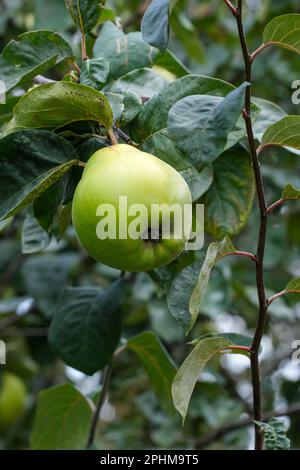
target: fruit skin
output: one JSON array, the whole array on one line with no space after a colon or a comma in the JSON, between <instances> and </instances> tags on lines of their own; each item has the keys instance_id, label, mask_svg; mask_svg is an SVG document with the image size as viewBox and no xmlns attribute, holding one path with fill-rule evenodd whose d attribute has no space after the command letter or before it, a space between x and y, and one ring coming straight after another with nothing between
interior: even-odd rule
<instances>
[{"instance_id":1,"label":"fruit skin","mask_svg":"<svg viewBox=\"0 0 300 470\"><path fill-rule=\"evenodd\" d=\"M0 427L4 428L8 426L14 422L19 416L21 416L24 410L26 398L26 389L24 384L22 380L17 376L9 372L3 372L1 377L0 388Z\"/></svg>"},{"instance_id":2,"label":"fruit skin","mask_svg":"<svg viewBox=\"0 0 300 470\"><path fill-rule=\"evenodd\" d=\"M113 268L132 272L147 271L167 264L178 256L184 248L187 239L163 239L153 242L140 239L110 239L100 240L96 234L96 227L101 217L96 216L97 207L101 204L112 204L116 211L118 221L119 214L119 196L128 196L128 207L136 203L145 205L150 212L151 204L191 204L192 200L189 189L185 181L175 169L158 158L125 144L118 144L98 151L91 157L85 167L82 178L76 189L73 201L72 214L74 228L80 243L87 252L95 259Z\"/></svg>"}]
</instances>

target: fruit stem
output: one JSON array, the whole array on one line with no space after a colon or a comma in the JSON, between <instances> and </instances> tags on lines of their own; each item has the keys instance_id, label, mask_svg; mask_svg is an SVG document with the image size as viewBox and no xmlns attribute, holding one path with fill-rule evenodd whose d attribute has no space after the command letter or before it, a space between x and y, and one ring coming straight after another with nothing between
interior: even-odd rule
<instances>
[{"instance_id":1,"label":"fruit stem","mask_svg":"<svg viewBox=\"0 0 300 470\"><path fill-rule=\"evenodd\" d=\"M113 145L117 145L118 143L118 141L114 133L113 129L109 129L108 131L108 135L112 144Z\"/></svg>"}]
</instances>

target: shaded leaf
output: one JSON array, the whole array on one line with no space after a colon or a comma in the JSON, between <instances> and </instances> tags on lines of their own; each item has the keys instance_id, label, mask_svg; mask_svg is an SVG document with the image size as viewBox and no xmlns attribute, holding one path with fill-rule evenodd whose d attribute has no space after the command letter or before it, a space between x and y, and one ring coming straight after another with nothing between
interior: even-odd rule
<instances>
[{"instance_id":1,"label":"shaded leaf","mask_svg":"<svg viewBox=\"0 0 300 470\"><path fill-rule=\"evenodd\" d=\"M127 343L128 348L135 352L140 359L143 365L159 401L168 412L172 412L173 410L171 391L171 387L176 371L174 364L167 352L158 338L153 332L143 332L134 337L129 339Z\"/></svg>"},{"instance_id":2,"label":"shaded leaf","mask_svg":"<svg viewBox=\"0 0 300 470\"><path fill-rule=\"evenodd\" d=\"M73 21L76 27L84 34L90 32L96 25L99 19L101 11L101 7L105 2L105 0L65 0L66 6Z\"/></svg>"},{"instance_id":3,"label":"shaded leaf","mask_svg":"<svg viewBox=\"0 0 300 470\"><path fill-rule=\"evenodd\" d=\"M47 247L49 243L50 239L48 234L41 226L37 220L34 216L30 210L26 215L23 225L22 230L22 253L26 254L30 254L35 253L41 251Z\"/></svg>"},{"instance_id":4,"label":"shaded leaf","mask_svg":"<svg viewBox=\"0 0 300 470\"><path fill-rule=\"evenodd\" d=\"M1 163L0 170L0 219L10 216L16 213L35 199L43 192L47 189L74 165L78 163L78 157L76 152L72 145L63 138L51 132L46 131L26 130L12 134L0 139L0 159Z\"/></svg>"},{"instance_id":5,"label":"shaded leaf","mask_svg":"<svg viewBox=\"0 0 300 470\"><path fill-rule=\"evenodd\" d=\"M58 34L51 31L34 31L21 34L17 40L12 40L3 50L0 56L0 80L4 81L6 85L6 91L8 91L16 86L23 80L29 80L39 74L43 73L66 58L73 59L73 53L71 48L67 42Z\"/></svg>"},{"instance_id":6,"label":"shaded leaf","mask_svg":"<svg viewBox=\"0 0 300 470\"><path fill-rule=\"evenodd\" d=\"M152 0L145 13L142 20L141 26L142 36L145 42L161 50L165 50L167 48L169 39L169 0Z\"/></svg>"},{"instance_id":7,"label":"shaded leaf","mask_svg":"<svg viewBox=\"0 0 300 470\"><path fill-rule=\"evenodd\" d=\"M77 450L85 448L87 441L92 418L92 410L88 402L83 395L70 384L64 384L41 391L38 396L37 407L32 433L30 439L30 445L33 450L41 450L72 449Z\"/></svg>"},{"instance_id":8,"label":"shaded leaf","mask_svg":"<svg viewBox=\"0 0 300 470\"><path fill-rule=\"evenodd\" d=\"M266 423L255 421L255 423L259 425L264 431L265 442L265 446L266 450L288 450L290 447L290 440L286 437L287 430L284 421L281 420L275 417L273 417Z\"/></svg>"},{"instance_id":9,"label":"shaded leaf","mask_svg":"<svg viewBox=\"0 0 300 470\"><path fill-rule=\"evenodd\" d=\"M111 109L113 113L113 124L114 124L121 119L122 114L124 110L123 96L120 94L108 92L109 93L105 93L105 95L109 102Z\"/></svg>"},{"instance_id":10,"label":"shaded leaf","mask_svg":"<svg viewBox=\"0 0 300 470\"><path fill-rule=\"evenodd\" d=\"M202 199L205 206L205 223L206 229L215 239L221 239L228 234L230 236L238 234L247 222L252 209L255 191L254 177L249 155L242 147L237 146L226 152L213 163L214 175L214 180Z\"/></svg>"},{"instance_id":11,"label":"shaded leaf","mask_svg":"<svg viewBox=\"0 0 300 470\"><path fill-rule=\"evenodd\" d=\"M100 90L106 82L109 72L109 64L107 60L103 58L97 58L93 59L88 59L83 62L81 67L80 76L80 83L89 86L98 90Z\"/></svg>"},{"instance_id":12,"label":"shaded leaf","mask_svg":"<svg viewBox=\"0 0 300 470\"><path fill-rule=\"evenodd\" d=\"M128 73L117 80L113 85L111 89L112 92L119 93L123 94L127 92L133 92L142 97L148 97L150 98L161 89L168 83L163 77L152 69L146 68L141 68Z\"/></svg>"},{"instance_id":13,"label":"shaded leaf","mask_svg":"<svg viewBox=\"0 0 300 470\"><path fill-rule=\"evenodd\" d=\"M69 365L87 374L92 375L97 371L102 370L109 361L120 340L121 330L121 306L124 282L120 280L112 284L106 289L91 287L68 288L64 292L59 302L50 327L49 338L50 344L59 357Z\"/></svg>"},{"instance_id":14,"label":"shaded leaf","mask_svg":"<svg viewBox=\"0 0 300 470\"><path fill-rule=\"evenodd\" d=\"M168 119L168 131L171 137L174 139L177 146L184 154L187 159L193 164L205 164L210 163L216 159L224 150L226 146L229 133L233 130L241 114L244 103L245 88L249 85L245 83L238 88L228 94L225 98L220 101L219 97L211 96L195 95L186 97L180 100L170 109Z\"/></svg>"},{"instance_id":15,"label":"shaded leaf","mask_svg":"<svg viewBox=\"0 0 300 470\"><path fill-rule=\"evenodd\" d=\"M69 279L70 272L78 265L78 257L77 253L67 252L69 253L49 254L33 255L27 258L20 271L21 277L27 294L35 300L37 306L46 318L51 318L56 309L56 304Z\"/></svg>"},{"instance_id":16,"label":"shaded leaf","mask_svg":"<svg viewBox=\"0 0 300 470\"><path fill-rule=\"evenodd\" d=\"M156 156L177 169L186 181L191 191L193 201L195 201L201 197L208 189L212 183L213 179L213 169L211 165L207 165L200 170L199 171L188 162L184 157L184 156L174 144L173 140L170 137L166 128L160 131L155 133L144 141L141 147L142 150Z\"/></svg>"},{"instance_id":17,"label":"shaded leaf","mask_svg":"<svg viewBox=\"0 0 300 470\"><path fill-rule=\"evenodd\" d=\"M40 224L45 230L49 232L52 228L55 220L61 212L63 204L67 202L66 200L70 183L70 180L72 180L72 171L76 169L80 171L80 167L73 167L70 172L64 175L58 180L49 188L45 191L34 201L33 205L33 209L34 215Z\"/></svg>"},{"instance_id":18,"label":"shaded leaf","mask_svg":"<svg viewBox=\"0 0 300 470\"><path fill-rule=\"evenodd\" d=\"M151 66L154 62L157 50L153 48L144 42L140 33L136 32L133 32L126 35L123 31L111 22L107 21L103 26L94 46L94 56L97 58L103 57L109 61L110 77L116 79L135 69Z\"/></svg>"},{"instance_id":19,"label":"shaded leaf","mask_svg":"<svg viewBox=\"0 0 300 470\"><path fill-rule=\"evenodd\" d=\"M133 139L138 142L141 142L155 133L167 128L168 124L168 115L169 111L176 102L185 97L198 94L205 95L209 95L224 96L234 89L234 86L224 81L204 76L194 75L188 75L169 83L157 94L152 97L143 107L137 118L133 123L131 127L133 135Z\"/></svg>"},{"instance_id":20,"label":"shaded leaf","mask_svg":"<svg viewBox=\"0 0 300 470\"><path fill-rule=\"evenodd\" d=\"M167 70L171 73L175 75L175 77L180 78L190 73L188 69L185 66L171 51L167 50L165 51L161 51L157 53L154 64L157 66L161 66Z\"/></svg>"},{"instance_id":21,"label":"shaded leaf","mask_svg":"<svg viewBox=\"0 0 300 470\"><path fill-rule=\"evenodd\" d=\"M210 165L206 165L203 169L198 171L195 167L190 167L186 170L182 170L180 173L183 177L187 183L191 192L193 202L197 200L208 190L211 185L213 181L214 176L213 171L213 167Z\"/></svg>"},{"instance_id":22,"label":"shaded leaf","mask_svg":"<svg viewBox=\"0 0 300 470\"><path fill-rule=\"evenodd\" d=\"M127 91L123 93L123 100L124 108L121 119L121 125L126 125L133 121L140 111L142 107L142 101L139 95L134 92L128 91Z\"/></svg>"}]
</instances>

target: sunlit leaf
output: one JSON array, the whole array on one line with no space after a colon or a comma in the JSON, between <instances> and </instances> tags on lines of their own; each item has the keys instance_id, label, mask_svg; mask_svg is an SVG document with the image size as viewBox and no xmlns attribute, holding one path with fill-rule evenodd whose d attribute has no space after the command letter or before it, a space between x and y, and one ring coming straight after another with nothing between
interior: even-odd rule
<instances>
[{"instance_id":1,"label":"sunlit leaf","mask_svg":"<svg viewBox=\"0 0 300 470\"><path fill-rule=\"evenodd\" d=\"M96 90L85 85L68 82L57 82L57 83L42 85L32 89L21 98L14 109L14 116L12 120L6 128L6 133L14 132L21 129L28 128L37 128L56 129L71 123L78 121L95 121L107 128L111 127L112 123L112 111L108 100L103 94Z\"/></svg>"},{"instance_id":2,"label":"sunlit leaf","mask_svg":"<svg viewBox=\"0 0 300 470\"><path fill-rule=\"evenodd\" d=\"M264 44L271 44L291 50L295 52L300 53L300 14L289 14L285 15L279 16L270 21L266 27L263 33L263 38Z\"/></svg>"}]
</instances>

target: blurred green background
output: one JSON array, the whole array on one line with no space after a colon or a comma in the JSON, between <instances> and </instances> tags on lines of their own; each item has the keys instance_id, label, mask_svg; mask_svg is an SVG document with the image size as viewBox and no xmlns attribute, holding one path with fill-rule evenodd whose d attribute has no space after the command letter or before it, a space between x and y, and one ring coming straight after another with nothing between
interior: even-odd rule
<instances>
[{"instance_id":1,"label":"blurred green background","mask_svg":"<svg viewBox=\"0 0 300 470\"><path fill-rule=\"evenodd\" d=\"M40 389L67 381L75 383L84 394L93 394L99 385L100 374L89 377L64 365L52 352L46 340L50 314L62 288L67 285L107 285L120 274L90 259L79 249L69 218L64 221L67 228L62 237L53 238L41 254L23 255L21 248L22 227L26 215L25 211L9 223L0 223L0 338L7 343L7 363L5 370L12 372L25 382L27 393L25 412L9 426L0 426L0 449L28 449L36 398ZM207 434L217 427L234 422L242 416L247 416L252 397L247 358L232 356L210 362L197 386L186 426L182 427L179 418L165 415L149 386L148 379L135 356L127 352L120 356L114 373L109 399L103 410L97 446L105 449L152 448L170 448L193 449L203 445ZM172 14L170 48L193 73L212 76L237 84L243 80L243 64L234 21L220 0L178 0ZM300 366L292 363L292 343L300 338L300 297L292 296L272 304L261 356L265 412L300 403ZM215 270L193 336L198 336L214 331L252 332L256 322L257 308L254 272L248 260L225 259ZM164 289L147 274L138 274L132 281L123 306L126 337L150 328L157 333L176 362L180 364L189 350L184 333L172 318L167 308ZM25 31L36 29L47 29L59 32L68 39L79 56L80 37L71 24L63 0L0 0L0 50L13 38ZM266 257L266 284L270 292L278 292L292 277L300 277L300 203L292 203L272 216L269 229ZM292 105L292 82L300 79L300 57L287 51L271 48L259 56L254 68L254 95L273 101L290 114L299 114L300 105ZM282 187L289 182L300 187L300 156L279 149L266 151L263 157L263 173L266 182L268 202L280 198ZM250 46L253 50L261 44L262 30L269 20L280 14L300 12L299 0L247 0L245 11L245 24ZM140 30L140 22L147 3L141 0L109 0L106 5L111 11L111 19L121 24L126 32ZM247 427L227 433L209 443L208 448L243 449L253 445L252 429ZM255 251L257 232L258 212L256 206L250 221L234 244L244 250ZM285 418L293 448L300 448L300 413ZM11 110L23 90L17 89L6 105L0 105L0 125L9 119ZM64 71L59 65L47 76L60 79ZM167 271L159 270L156 280L165 278ZM92 47L95 38L91 34L88 38L88 48ZM94 33L101 28L101 20Z\"/></svg>"}]
</instances>

